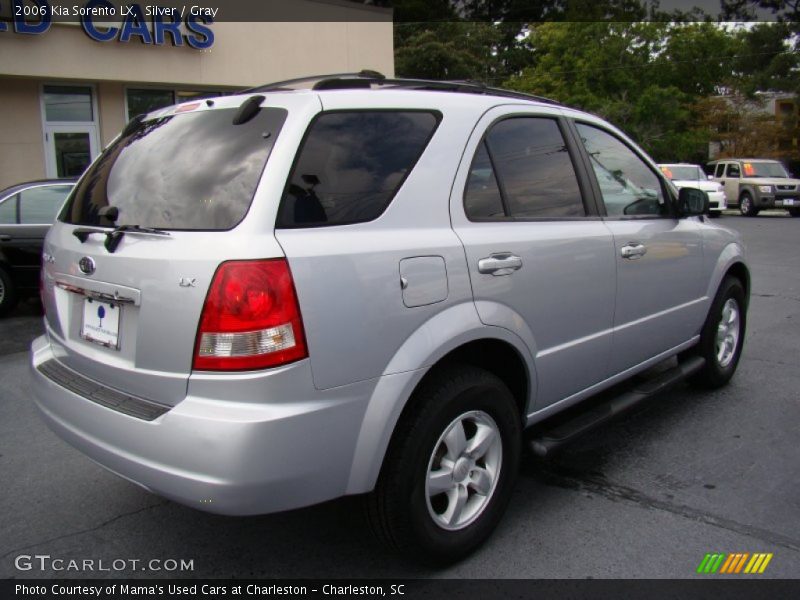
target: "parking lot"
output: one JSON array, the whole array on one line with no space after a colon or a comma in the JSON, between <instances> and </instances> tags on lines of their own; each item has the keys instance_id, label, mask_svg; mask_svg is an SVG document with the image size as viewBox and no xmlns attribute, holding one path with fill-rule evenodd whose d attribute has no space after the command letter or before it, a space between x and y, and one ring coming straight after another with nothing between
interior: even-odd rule
<instances>
[{"instance_id":1,"label":"parking lot","mask_svg":"<svg viewBox=\"0 0 800 600\"><path fill-rule=\"evenodd\" d=\"M0 577L110 577L123 576L323 578L343 577L606 578L692 578L706 552L767 552L775 555L762 577L796 577L800 569L800 222L777 211L750 219L728 214L717 222L741 231L748 249L753 283L746 344L737 375L728 387L709 394L682 385L654 399L640 410L592 432L549 461L525 458L510 509L490 541L472 557L450 568L435 571L403 563L373 541L354 497L306 509L261 517L235 518L210 515L160 499L100 468L52 434L37 416L28 389L27 346L42 328L35 303L24 303L0 325ZM20 571L14 566L17 556L38 554L56 558L99 561L169 559L193 561L193 571L116 570L92 572L41 570Z\"/></svg>"}]
</instances>

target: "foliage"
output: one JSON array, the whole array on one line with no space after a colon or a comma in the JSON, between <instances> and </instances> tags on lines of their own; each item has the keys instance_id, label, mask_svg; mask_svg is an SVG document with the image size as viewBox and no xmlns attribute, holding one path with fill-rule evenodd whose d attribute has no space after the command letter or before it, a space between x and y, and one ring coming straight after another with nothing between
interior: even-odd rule
<instances>
[{"instance_id":1,"label":"foliage","mask_svg":"<svg viewBox=\"0 0 800 600\"><path fill-rule=\"evenodd\" d=\"M399 0L393 4L403 17L395 26L396 73L401 76L440 79L477 80L551 98L602 115L640 142L657 160L705 160L709 141L722 140L718 120L729 118L730 107L749 102L752 107L760 92L777 91L800 93L800 30L797 0L722 0L723 13L730 18L746 16L754 7L775 13L777 21L745 26L719 25L697 10L687 13L659 11L658 3L641 0L462 0L455 2L444 0ZM742 109L740 131L766 130L781 126L770 115ZM750 154L775 135L762 135L756 145L750 132L741 136L752 143ZM784 132L777 137L796 137L790 132ZM728 97L720 103L713 100L719 96Z\"/></svg>"}]
</instances>

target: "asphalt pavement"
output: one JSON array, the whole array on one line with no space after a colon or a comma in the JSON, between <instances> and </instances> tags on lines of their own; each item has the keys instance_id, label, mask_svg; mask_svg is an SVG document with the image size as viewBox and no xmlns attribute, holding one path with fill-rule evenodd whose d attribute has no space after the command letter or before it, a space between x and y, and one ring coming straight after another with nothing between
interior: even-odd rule
<instances>
[{"instance_id":1,"label":"asphalt pavement","mask_svg":"<svg viewBox=\"0 0 800 600\"><path fill-rule=\"evenodd\" d=\"M796 578L800 572L800 258L800 221L777 212L753 218L726 215L718 222L742 232L747 245L753 284L746 343L737 374L728 387L708 394L682 385L654 399L642 409L590 433L550 460L525 458L511 505L499 528L487 544L467 560L440 571L404 563L373 540L361 513L359 498L346 498L307 509L259 517L235 518L210 515L163 500L105 471L51 433L38 417L30 399L26 347L42 327L35 303L26 303L0 325L0 577L141 577L404 578L697 578L696 569L706 553L763 552L774 555L762 577ZM108 571L75 571L17 567L36 554L68 560L100 560ZM115 571L113 560L192 560L192 571L155 571L138 565Z\"/></svg>"}]
</instances>

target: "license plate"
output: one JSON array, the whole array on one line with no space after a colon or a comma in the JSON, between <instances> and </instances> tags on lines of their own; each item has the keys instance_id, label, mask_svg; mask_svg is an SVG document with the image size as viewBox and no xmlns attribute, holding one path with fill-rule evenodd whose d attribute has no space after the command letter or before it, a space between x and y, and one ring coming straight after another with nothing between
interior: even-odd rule
<instances>
[{"instance_id":1,"label":"license plate","mask_svg":"<svg viewBox=\"0 0 800 600\"><path fill-rule=\"evenodd\" d=\"M119 325L121 309L120 305L86 297L83 302L83 319L81 329L81 337L87 340L109 348L119 349Z\"/></svg>"},{"instance_id":2,"label":"license plate","mask_svg":"<svg viewBox=\"0 0 800 600\"><path fill-rule=\"evenodd\" d=\"M792 198L786 198L788 199L783 199L783 206L793 206L794 204L794 199Z\"/></svg>"}]
</instances>

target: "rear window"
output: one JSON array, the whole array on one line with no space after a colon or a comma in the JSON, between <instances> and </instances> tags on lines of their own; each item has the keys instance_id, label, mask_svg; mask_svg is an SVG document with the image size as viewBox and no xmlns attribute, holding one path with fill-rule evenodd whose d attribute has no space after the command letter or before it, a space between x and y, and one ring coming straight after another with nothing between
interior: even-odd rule
<instances>
[{"instance_id":1,"label":"rear window","mask_svg":"<svg viewBox=\"0 0 800 600\"><path fill-rule=\"evenodd\" d=\"M173 230L224 230L233 228L243 219L248 210L264 167L287 114L284 109L262 108L252 119L237 126L232 123L238 109L223 109L171 115L141 123L106 149L77 185L60 216L60 220L70 224L93 226L104 225L135 225ZM113 224L98 214L105 205L119 209L119 216Z\"/></svg>"},{"instance_id":2,"label":"rear window","mask_svg":"<svg viewBox=\"0 0 800 600\"><path fill-rule=\"evenodd\" d=\"M300 149L282 199L277 222L277 227L288 228L341 225L370 221L382 214L416 163L434 133L439 120L437 113L417 111L345 111L324 113L311 124Z\"/></svg>"}]
</instances>

